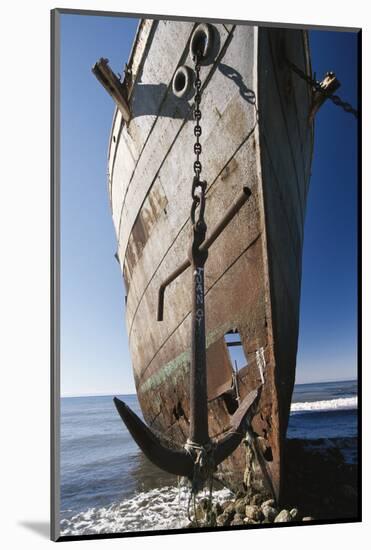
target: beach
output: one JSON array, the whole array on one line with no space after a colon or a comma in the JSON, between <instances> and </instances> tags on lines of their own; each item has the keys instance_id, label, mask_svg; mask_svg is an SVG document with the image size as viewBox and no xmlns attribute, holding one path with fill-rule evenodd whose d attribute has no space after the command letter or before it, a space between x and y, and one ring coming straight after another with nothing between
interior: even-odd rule
<instances>
[{"instance_id":1,"label":"beach","mask_svg":"<svg viewBox=\"0 0 371 550\"><path fill-rule=\"evenodd\" d=\"M67 536L186 528L189 524L187 509L189 490L185 484L179 484L177 478L159 470L145 458L124 427L112 403L112 396L61 398L61 536ZM357 381L352 381L296 384L293 396L285 460L286 490L282 503L289 509L299 509L300 518L311 517L316 520L357 518ZM213 503L222 506L227 502L235 501L236 497L226 488L216 486L213 495ZM119 396L140 416L140 411L136 395Z\"/></svg>"}]
</instances>

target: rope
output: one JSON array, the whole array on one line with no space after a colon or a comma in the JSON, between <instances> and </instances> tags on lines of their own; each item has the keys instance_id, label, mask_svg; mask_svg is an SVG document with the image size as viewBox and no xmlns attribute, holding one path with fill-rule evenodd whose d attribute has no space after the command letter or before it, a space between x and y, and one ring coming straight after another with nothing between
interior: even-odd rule
<instances>
[{"instance_id":1,"label":"rope","mask_svg":"<svg viewBox=\"0 0 371 550\"><path fill-rule=\"evenodd\" d=\"M244 442L246 447L246 464L247 464L244 477L246 485L250 485L251 483L252 470L254 470L253 463L254 459L255 459L260 468L263 478L273 497L275 494L271 479L269 474L264 460L261 456L258 448L256 443L256 439L252 430L251 427L247 427L246 433ZM248 466L248 462L250 462L249 468Z\"/></svg>"},{"instance_id":2,"label":"rope","mask_svg":"<svg viewBox=\"0 0 371 550\"><path fill-rule=\"evenodd\" d=\"M194 516L197 528L199 525L196 512L196 495L194 492L190 494L193 494L193 506Z\"/></svg>"},{"instance_id":3,"label":"rope","mask_svg":"<svg viewBox=\"0 0 371 550\"><path fill-rule=\"evenodd\" d=\"M264 352L264 348L260 347L256 352L256 361L261 379L262 384L263 386L265 382L264 373L266 366L266 364Z\"/></svg>"},{"instance_id":4,"label":"rope","mask_svg":"<svg viewBox=\"0 0 371 550\"><path fill-rule=\"evenodd\" d=\"M236 393L236 399L237 401L239 407L240 405L241 400L240 397L239 388L238 373L237 362L235 359L235 366L233 370L232 371L232 381L233 387Z\"/></svg>"},{"instance_id":5,"label":"rope","mask_svg":"<svg viewBox=\"0 0 371 550\"><path fill-rule=\"evenodd\" d=\"M190 522L193 523L193 521L190 515L190 505L193 493L190 491L188 502L187 509L187 515ZM197 519L195 516L196 523L197 525Z\"/></svg>"},{"instance_id":6,"label":"rope","mask_svg":"<svg viewBox=\"0 0 371 550\"><path fill-rule=\"evenodd\" d=\"M213 456L215 445L212 441L204 445L200 445L188 439L184 447L186 451L190 456L194 463L193 477L191 483L191 488L187 511L189 520L192 522L189 511L192 498L193 496L194 520L198 528L199 526L196 511L196 496L204 486L205 482L209 482L209 494L207 508L205 525L209 525L211 520L212 502L212 493L213 487L212 480L215 469L215 464Z\"/></svg>"},{"instance_id":7,"label":"rope","mask_svg":"<svg viewBox=\"0 0 371 550\"><path fill-rule=\"evenodd\" d=\"M215 470L215 465L213 457L213 453L215 446L211 441L207 444L203 446L195 443L189 440L188 439L184 447L186 451L190 456L194 463L194 471L192 483L193 488L197 493L201 489L205 481L211 478Z\"/></svg>"}]
</instances>

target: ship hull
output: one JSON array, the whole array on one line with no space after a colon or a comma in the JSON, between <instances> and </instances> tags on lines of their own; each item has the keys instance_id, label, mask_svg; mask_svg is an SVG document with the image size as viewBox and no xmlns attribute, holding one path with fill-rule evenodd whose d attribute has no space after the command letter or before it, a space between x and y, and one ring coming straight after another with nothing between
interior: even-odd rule
<instances>
[{"instance_id":1,"label":"ship hull","mask_svg":"<svg viewBox=\"0 0 371 550\"><path fill-rule=\"evenodd\" d=\"M217 439L229 429L231 417L241 399L252 389L260 388L260 398L251 420L254 445L243 444L220 466L220 477L233 488L251 488L270 491L278 500L282 495L284 445L294 381L298 335L303 229L313 143L313 128L308 120L311 98L308 86L287 68L286 57L307 73L311 72L306 34L298 30L267 29L241 25L215 25L216 55L213 62L201 68L202 91L202 175L208 183L205 217L209 230L214 227L245 185L251 190L251 197L211 247L205 269L205 303L209 425L210 435ZM124 122L119 111L115 112L109 148L109 192L118 245L117 255L126 285L126 321L137 394L147 424L175 444L184 445L189 433L189 383L191 316L191 272L187 270L166 289L163 322L156 321L158 293L161 284L186 258L191 239L190 213L194 139L191 101L175 98L171 88L172 77L180 64L192 65L188 51L193 23L143 20L138 30L125 81L131 115L130 122ZM246 364L235 373L226 341L231 332L238 333Z\"/></svg>"}]
</instances>

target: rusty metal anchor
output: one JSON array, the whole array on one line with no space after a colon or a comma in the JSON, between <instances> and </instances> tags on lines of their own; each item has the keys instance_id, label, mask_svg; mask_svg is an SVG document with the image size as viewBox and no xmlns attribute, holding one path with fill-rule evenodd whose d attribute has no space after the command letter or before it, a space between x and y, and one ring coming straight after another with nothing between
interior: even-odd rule
<instances>
[{"instance_id":1,"label":"rusty metal anchor","mask_svg":"<svg viewBox=\"0 0 371 550\"><path fill-rule=\"evenodd\" d=\"M204 296L204 268L208 255L208 249L249 198L252 192L245 186L242 192L235 202L227 211L222 219L205 241L206 226L202 215L193 226L193 243L189 252L189 256L174 273L169 276L159 288L158 320L162 320L165 287L190 266L192 267L192 334L190 376L190 433L184 448L174 449L167 446L161 438L148 428L144 422L121 400L114 398L115 405L124 423L134 439L149 460L162 469L172 474L194 478L196 467L200 477L206 479L211 465L214 469L236 449L244 435L244 422L247 414L259 395L259 390L254 390L245 397L231 419L231 428L222 439L215 443L210 440L208 429L205 319ZM201 468L196 462L201 448L206 451L206 460Z\"/></svg>"}]
</instances>

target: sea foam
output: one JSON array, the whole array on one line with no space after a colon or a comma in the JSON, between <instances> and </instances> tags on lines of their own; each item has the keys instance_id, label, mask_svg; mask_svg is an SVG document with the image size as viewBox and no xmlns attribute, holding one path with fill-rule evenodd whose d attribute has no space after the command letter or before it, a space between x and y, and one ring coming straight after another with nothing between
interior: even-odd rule
<instances>
[{"instance_id":1,"label":"sea foam","mask_svg":"<svg viewBox=\"0 0 371 550\"><path fill-rule=\"evenodd\" d=\"M321 411L338 410L353 409L357 409L357 397L350 397L346 398L341 398L326 400L310 402L300 402L292 403L291 408L291 412L312 412Z\"/></svg>"},{"instance_id":2,"label":"sea foam","mask_svg":"<svg viewBox=\"0 0 371 550\"><path fill-rule=\"evenodd\" d=\"M168 486L140 493L129 499L103 507L91 508L87 511L76 514L69 519L62 519L60 524L61 536L94 535L98 534L161 530L185 528L189 521L187 512L189 497L189 488ZM213 492L213 502L223 502L232 497L232 493L226 488ZM200 498L206 495L200 494Z\"/></svg>"}]
</instances>

